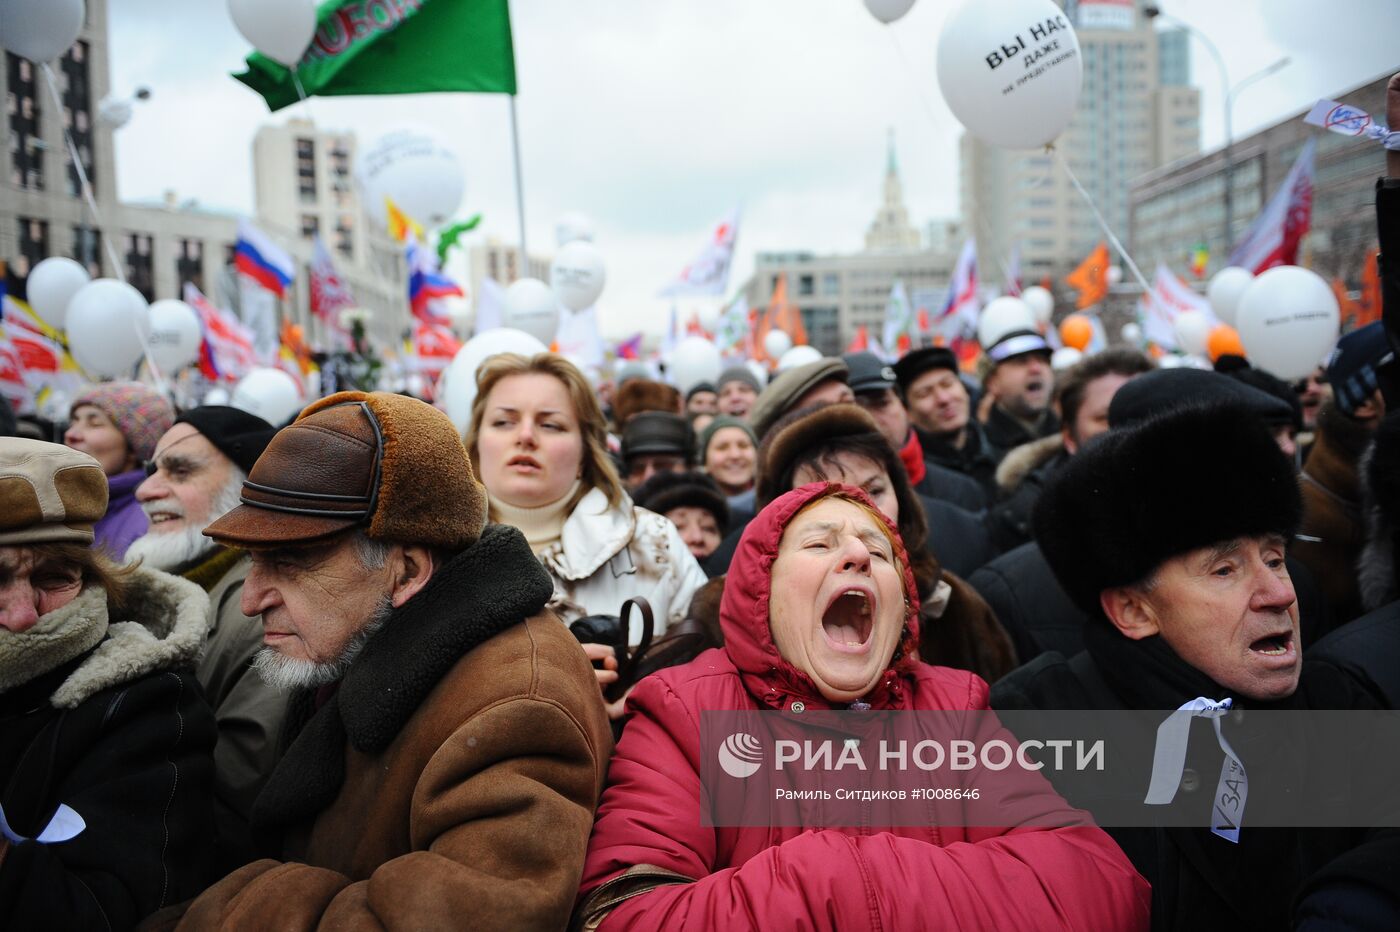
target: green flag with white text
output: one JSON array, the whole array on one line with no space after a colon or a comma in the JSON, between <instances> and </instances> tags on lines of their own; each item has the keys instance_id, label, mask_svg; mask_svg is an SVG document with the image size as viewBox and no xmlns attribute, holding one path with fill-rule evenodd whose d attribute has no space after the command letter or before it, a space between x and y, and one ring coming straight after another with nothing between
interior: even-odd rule
<instances>
[{"instance_id":1,"label":"green flag with white text","mask_svg":"<svg viewBox=\"0 0 1400 932\"><path fill-rule=\"evenodd\" d=\"M325 0L318 9L318 26L314 39L297 66L296 76L307 96L370 95L433 92L493 92L515 94L516 83L508 0ZM248 70L234 77L260 94L273 112L299 100L291 70L256 52L247 58Z\"/></svg>"}]
</instances>

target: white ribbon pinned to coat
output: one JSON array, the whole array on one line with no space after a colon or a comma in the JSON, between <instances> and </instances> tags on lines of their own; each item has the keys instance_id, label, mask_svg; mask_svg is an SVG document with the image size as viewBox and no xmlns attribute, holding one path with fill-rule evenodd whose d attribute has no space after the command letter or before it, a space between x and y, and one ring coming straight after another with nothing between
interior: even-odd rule
<instances>
[{"instance_id":1,"label":"white ribbon pinned to coat","mask_svg":"<svg viewBox=\"0 0 1400 932\"><path fill-rule=\"evenodd\" d=\"M1164 805L1172 803L1182 779L1192 721L1197 718L1208 718L1212 722L1219 747L1225 755L1212 804L1211 819L1211 833L1237 845L1248 793L1248 779L1244 766L1222 733L1221 718L1232 707L1232 699L1227 698L1218 702L1199 697L1186 703L1159 725L1149 788L1144 802L1149 805Z\"/></svg>"}]
</instances>

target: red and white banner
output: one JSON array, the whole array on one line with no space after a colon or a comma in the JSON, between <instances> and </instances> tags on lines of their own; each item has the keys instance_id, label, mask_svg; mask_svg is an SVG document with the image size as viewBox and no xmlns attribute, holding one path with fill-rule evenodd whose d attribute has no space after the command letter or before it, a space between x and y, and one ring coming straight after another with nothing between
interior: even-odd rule
<instances>
[{"instance_id":1,"label":"red and white banner","mask_svg":"<svg viewBox=\"0 0 1400 932\"><path fill-rule=\"evenodd\" d=\"M1212 328L1219 323L1205 296L1196 292L1163 263L1159 263L1153 282L1150 301L1145 297L1139 300L1138 310L1146 339L1165 349L1176 349L1178 345L1175 329L1176 315L1186 311L1200 311L1211 321Z\"/></svg>"},{"instance_id":2,"label":"red and white banner","mask_svg":"<svg viewBox=\"0 0 1400 932\"><path fill-rule=\"evenodd\" d=\"M965 243L955 267L947 296L938 316L933 322L934 333L950 341L975 334L981 306L978 294L977 253L975 240L969 238Z\"/></svg>"},{"instance_id":3,"label":"red and white banner","mask_svg":"<svg viewBox=\"0 0 1400 932\"><path fill-rule=\"evenodd\" d=\"M1309 231L1315 176L1314 163L1316 140L1310 137L1306 142L1280 188L1248 230L1244 238L1230 255L1228 265L1246 268L1257 275L1274 266L1295 264L1301 239Z\"/></svg>"},{"instance_id":4,"label":"red and white banner","mask_svg":"<svg viewBox=\"0 0 1400 932\"><path fill-rule=\"evenodd\" d=\"M236 381L258 364L253 344L253 333L231 314L217 309L191 282L184 285L183 300L197 312L203 332L199 364L202 372L208 379Z\"/></svg>"},{"instance_id":5,"label":"red and white banner","mask_svg":"<svg viewBox=\"0 0 1400 932\"><path fill-rule=\"evenodd\" d=\"M660 296L669 297L684 295L704 295L719 296L726 292L730 266L738 233L739 213L737 207L714 228L709 240L694 260L682 270L675 280L661 290Z\"/></svg>"}]
</instances>

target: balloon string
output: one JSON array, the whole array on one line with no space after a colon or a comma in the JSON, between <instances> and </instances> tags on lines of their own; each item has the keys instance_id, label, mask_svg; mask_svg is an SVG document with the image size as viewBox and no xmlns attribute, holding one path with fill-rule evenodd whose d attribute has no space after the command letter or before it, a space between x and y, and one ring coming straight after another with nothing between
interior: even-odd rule
<instances>
[{"instance_id":1,"label":"balloon string","mask_svg":"<svg viewBox=\"0 0 1400 932\"><path fill-rule=\"evenodd\" d=\"M1156 302L1153 292L1139 268L1108 224L1090 195L1072 170L1067 157L1052 144L1046 147L1048 151L1052 152L1061 165L1069 180L1082 197L1111 245L1128 266L1132 274L1143 290L1145 302ZM1141 324L1140 315L1136 315L1139 319Z\"/></svg>"},{"instance_id":2,"label":"balloon string","mask_svg":"<svg viewBox=\"0 0 1400 932\"><path fill-rule=\"evenodd\" d=\"M118 254L110 238L106 233L101 212L83 162L68 127L64 125L63 132L71 160L79 177L80 187L87 205L92 215L98 238L102 242L109 261L118 280L125 284L128 282ZM138 314L132 325L141 343L144 358L154 379L157 390L168 396L169 391L157 365L150 354L148 343L149 333L142 326L142 318ZM52 98L56 115L63 112L63 103L58 90L57 81L50 64L44 61L40 65Z\"/></svg>"},{"instance_id":3,"label":"balloon string","mask_svg":"<svg viewBox=\"0 0 1400 932\"><path fill-rule=\"evenodd\" d=\"M126 282L126 277L115 248L106 234L105 227L86 169L67 126L63 126L63 132L72 162L78 174L81 192L92 215L98 238L102 242L116 276L121 282ZM57 87L56 79L49 63L43 62L40 67L45 76L55 109L56 114L62 115L63 103Z\"/></svg>"},{"instance_id":4,"label":"balloon string","mask_svg":"<svg viewBox=\"0 0 1400 932\"><path fill-rule=\"evenodd\" d=\"M309 99L300 80L299 75L298 67L294 64L290 69L290 75L295 89L298 95L299 100L304 106L307 118L314 124L315 122L314 116Z\"/></svg>"},{"instance_id":5,"label":"balloon string","mask_svg":"<svg viewBox=\"0 0 1400 932\"><path fill-rule=\"evenodd\" d=\"M885 29L899 57L909 74L910 82L920 101L925 115L929 121L931 127L936 133L942 130L929 100L923 89L923 85L918 79L918 75L905 53L892 26L886 26ZM975 197L969 191L968 195L973 201L970 212L978 231L985 235L988 245L993 241L984 217L976 207ZM1008 263L1002 253L989 249L1001 270L1004 280L1008 283L1014 282Z\"/></svg>"}]
</instances>

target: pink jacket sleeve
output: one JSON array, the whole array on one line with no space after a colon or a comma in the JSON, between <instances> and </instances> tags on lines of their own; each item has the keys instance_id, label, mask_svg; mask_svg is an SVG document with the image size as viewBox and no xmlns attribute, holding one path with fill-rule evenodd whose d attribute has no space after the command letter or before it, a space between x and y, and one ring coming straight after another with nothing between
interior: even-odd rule
<instances>
[{"instance_id":1,"label":"pink jacket sleeve","mask_svg":"<svg viewBox=\"0 0 1400 932\"><path fill-rule=\"evenodd\" d=\"M1121 930L1148 929L1151 890L1110 838L1096 827L975 831L975 841L941 845L887 833L859 836L832 829L810 831L767 849L740 866L717 871L715 830L700 825L699 721L661 678L644 679L630 697L633 714L614 756L585 865L582 889L584 895L626 870L646 864L695 881L669 883L620 901L602 921L601 930L656 929L771 928L779 917L782 925L815 929L920 928Z\"/></svg>"}]
</instances>

